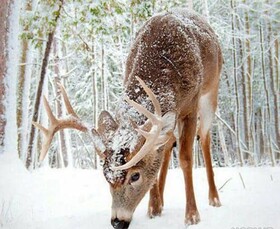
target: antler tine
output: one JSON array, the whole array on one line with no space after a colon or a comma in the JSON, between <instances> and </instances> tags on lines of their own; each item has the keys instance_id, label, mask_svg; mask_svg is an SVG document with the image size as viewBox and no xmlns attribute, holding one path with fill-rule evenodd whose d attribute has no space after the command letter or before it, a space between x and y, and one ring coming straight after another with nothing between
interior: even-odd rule
<instances>
[{"instance_id":1,"label":"antler tine","mask_svg":"<svg viewBox=\"0 0 280 229\"><path fill-rule=\"evenodd\" d=\"M51 124L55 124L57 121L57 120L53 114L52 112L49 104L48 101L44 95L43 98L43 103L48 117L51 123Z\"/></svg>"},{"instance_id":2,"label":"antler tine","mask_svg":"<svg viewBox=\"0 0 280 229\"><path fill-rule=\"evenodd\" d=\"M161 110L160 105L155 95L150 88L147 87L147 86L142 79L137 76L135 76L136 78L139 82L151 100L153 104L155 109L155 113L159 116L161 116Z\"/></svg>"},{"instance_id":3,"label":"antler tine","mask_svg":"<svg viewBox=\"0 0 280 229\"><path fill-rule=\"evenodd\" d=\"M131 100L127 97L124 99L132 106L141 113L143 114L154 123L157 123L158 121L158 120L155 116L154 114L153 114L145 108L139 104L132 100Z\"/></svg>"},{"instance_id":4,"label":"antler tine","mask_svg":"<svg viewBox=\"0 0 280 229\"><path fill-rule=\"evenodd\" d=\"M64 87L62 84L58 83L58 85L61 91L63 98L66 108L67 112L75 117L78 118L78 116L74 110L70 102Z\"/></svg>"},{"instance_id":5,"label":"antler tine","mask_svg":"<svg viewBox=\"0 0 280 229\"><path fill-rule=\"evenodd\" d=\"M32 124L39 129L46 135L48 132L48 130L40 124L36 122L32 121Z\"/></svg>"},{"instance_id":6,"label":"antler tine","mask_svg":"<svg viewBox=\"0 0 280 229\"><path fill-rule=\"evenodd\" d=\"M141 129L136 129L136 131L147 139L150 137L151 137L151 133L148 132Z\"/></svg>"},{"instance_id":7,"label":"antler tine","mask_svg":"<svg viewBox=\"0 0 280 229\"><path fill-rule=\"evenodd\" d=\"M44 138L44 140L42 146L41 152L39 158L40 163L42 161L43 161L47 153L51 143L53 136L50 136L50 131L44 127L40 124L36 122L32 121L32 124L43 132Z\"/></svg>"},{"instance_id":8,"label":"antler tine","mask_svg":"<svg viewBox=\"0 0 280 229\"><path fill-rule=\"evenodd\" d=\"M47 134L43 137L45 138L43 143L42 146L41 152L39 158L39 162L42 162L46 156L51 144L54 134L55 133L51 134L49 131L48 134Z\"/></svg>"},{"instance_id":9,"label":"antler tine","mask_svg":"<svg viewBox=\"0 0 280 229\"><path fill-rule=\"evenodd\" d=\"M157 124L158 124L159 120L158 116L159 117L161 117L161 110L160 105L155 95L150 88L147 87L147 86L142 79L137 76L135 76L152 102L153 105L155 109L155 114L154 114L149 111L144 107L132 100L130 100L127 96L125 99L127 102L141 113L145 115L148 119L152 121L152 123Z\"/></svg>"},{"instance_id":10,"label":"antler tine","mask_svg":"<svg viewBox=\"0 0 280 229\"><path fill-rule=\"evenodd\" d=\"M137 164L151 149L154 145L154 141L147 141L143 146L140 151L136 154L135 154L133 158L125 164L120 166L114 167L112 168L115 170L123 170L128 169Z\"/></svg>"}]
</instances>

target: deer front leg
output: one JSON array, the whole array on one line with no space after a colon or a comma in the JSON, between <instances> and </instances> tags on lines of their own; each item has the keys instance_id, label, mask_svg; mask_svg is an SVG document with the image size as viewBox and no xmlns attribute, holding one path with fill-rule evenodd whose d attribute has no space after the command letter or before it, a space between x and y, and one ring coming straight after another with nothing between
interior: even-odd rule
<instances>
[{"instance_id":1,"label":"deer front leg","mask_svg":"<svg viewBox=\"0 0 280 229\"><path fill-rule=\"evenodd\" d=\"M161 216L162 210L163 205L162 202L159 191L158 181L156 181L156 182L153 186L150 191L150 196L148 210L148 214L150 218L154 218L156 216Z\"/></svg>"},{"instance_id":2,"label":"deer front leg","mask_svg":"<svg viewBox=\"0 0 280 229\"><path fill-rule=\"evenodd\" d=\"M168 142L165 146L164 153L164 160L161 168L159 180L159 191L162 202L163 207L164 205L164 191L166 178L168 170L170 159L174 144L176 140L175 135L174 137L173 133Z\"/></svg>"},{"instance_id":3,"label":"deer front leg","mask_svg":"<svg viewBox=\"0 0 280 229\"><path fill-rule=\"evenodd\" d=\"M162 209L164 204L164 200L163 196L165 184L168 168L173 145L176 139L174 135L172 134L171 138L165 146L164 151L164 157L160 173L159 179L160 180L155 183L150 191L150 197L148 209L148 214L150 218L152 218L156 216L160 216L162 212Z\"/></svg>"},{"instance_id":4,"label":"deer front leg","mask_svg":"<svg viewBox=\"0 0 280 229\"><path fill-rule=\"evenodd\" d=\"M199 212L198 212L194 193L192 173L193 158L192 157L192 150L195 134L196 132L197 116L195 115L191 117L187 117L183 120L179 120L179 139L180 147L179 151L180 163L181 168L183 171L185 183L186 199L186 204L185 223L186 225L197 224L200 220Z\"/></svg>"}]
</instances>

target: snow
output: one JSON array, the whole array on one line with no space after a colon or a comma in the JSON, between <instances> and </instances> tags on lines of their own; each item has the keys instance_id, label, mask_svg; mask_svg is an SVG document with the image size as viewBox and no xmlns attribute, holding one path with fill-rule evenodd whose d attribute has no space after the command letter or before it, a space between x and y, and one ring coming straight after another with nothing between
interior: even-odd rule
<instances>
[{"instance_id":1,"label":"snow","mask_svg":"<svg viewBox=\"0 0 280 229\"><path fill-rule=\"evenodd\" d=\"M94 228L99 229L110 228L111 202L109 187L100 170L57 169L43 168L29 173L16 157L6 153L0 156L0 228L9 228L18 229L27 228L54 229L58 228L63 229L79 228L83 229ZM215 168L217 188L223 187L219 192L223 207L215 208L208 205L208 190L205 169L194 169L194 182L198 207L202 221L198 224L189 228L200 229L255 228L279 229L280 225L279 211L280 203L279 193L280 189L280 168L264 167L257 168ZM165 204L162 216L150 220L147 215L148 194L142 201L136 210L130 229L136 229L145 228L149 229L158 228L166 229L175 228L185 228L184 221L185 202L183 177L180 169L169 170L165 195Z\"/></svg>"}]
</instances>

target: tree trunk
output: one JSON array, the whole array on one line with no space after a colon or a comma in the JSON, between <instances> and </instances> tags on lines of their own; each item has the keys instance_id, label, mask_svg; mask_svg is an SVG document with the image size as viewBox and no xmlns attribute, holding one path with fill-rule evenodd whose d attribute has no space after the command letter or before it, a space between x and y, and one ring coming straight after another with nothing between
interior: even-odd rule
<instances>
[{"instance_id":1,"label":"tree trunk","mask_svg":"<svg viewBox=\"0 0 280 229\"><path fill-rule=\"evenodd\" d=\"M220 143L222 150L224 158L224 162L225 166L229 166L230 162L229 164L230 159L229 161L229 156L227 148L227 145L225 139L223 128L221 124L222 123L218 121L217 123L218 127L218 131L220 142ZM218 107L216 114L217 113L218 116L220 116L220 112Z\"/></svg>"},{"instance_id":2,"label":"tree trunk","mask_svg":"<svg viewBox=\"0 0 280 229\"><path fill-rule=\"evenodd\" d=\"M234 66L233 70L234 84L235 91L236 105L235 129L236 133L237 141L236 139L237 152L239 157L240 163L241 166L245 165L244 164L243 154L241 149L240 136L240 132L239 134L240 128L240 105L238 88L237 63L236 45L236 41L234 36L235 32L235 5L234 0L231 0L232 16L231 29L232 27L232 39L233 51L232 51Z\"/></svg>"},{"instance_id":3,"label":"tree trunk","mask_svg":"<svg viewBox=\"0 0 280 229\"><path fill-rule=\"evenodd\" d=\"M244 56L243 45L241 38L238 38L237 41L239 50L238 65L240 65L241 84L241 94L240 94L242 99L240 99L240 113L242 120L240 123L240 129L242 133L242 136L240 133L241 141L245 140L246 148L247 151L248 149L249 136L248 131L248 125L247 112L248 114L247 105L247 95L246 84L245 69L243 61ZM247 162L249 158L249 154L247 152L245 155L244 153L244 158L247 164ZM236 27L238 31L240 31L240 27L239 20L237 20L236 23ZM237 91L240 86L238 84ZM241 109L242 106L242 111Z\"/></svg>"},{"instance_id":4,"label":"tree trunk","mask_svg":"<svg viewBox=\"0 0 280 229\"><path fill-rule=\"evenodd\" d=\"M257 151L256 154L256 161L259 163L263 153L265 149L264 145L265 145L264 135L263 132L264 132L262 120L263 120L262 108L258 108L256 111L255 117L256 123L255 121L256 137L256 143L255 143Z\"/></svg>"},{"instance_id":5,"label":"tree trunk","mask_svg":"<svg viewBox=\"0 0 280 229\"><path fill-rule=\"evenodd\" d=\"M18 77L17 92L17 107L16 105L17 112L16 117L17 115L18 141L18 146L17 146L19 157L22 158L22 147L22 141L24 141L23 128L23 115L24 109L26 109L24 106L24 93L26 78L26 67L28 67L24 64L27 62L28 44L29 43L27 39L22 39L21 42L21 49L20 64ZM30 12L32 9L32 2L29 0L26 3L25 8L25 12ZM25 26L27 27L23 28L24 31L28 31L28 26Z\"/></svg>"},{"instance_id":6,"label":"tree trunk","mask_svg":"<svg viewBox=\"0 0 280 229\"><path fill-rule=\"evenodd\" d=\"M72 147L71 143L72 143L70 131L67 129L64 130L65 139L65 143L67 155L68 163L68 167L73 167L73 158ZM68 58L63 58L64 61L62 62L66 73L69 73L69 65L67 59ZM63 57L67 56L67 48L65 43L61 42L62 55ZM64 86L66 84L65 79L67 76L65 75L61 80Z\"/></svg>"},{"instance_id":7,"label":"tree trunk","mask_svg":"<svg viewBox=\"0 0 280 229\"><path fill-rule=\"evenodd\" d=\"M188 9L191 9L192 11L193 7L193 0L187 0L187 5Z\"/></svg>"},{"instance_id":8,"label":"tree trunk","mask_svg":"<svg viewBox=\"0 0 280 229\"><path fill-rule=\"evenodd\" d=\"M4 146L5 130L6 123L5 114L5 107L4 103L5 95L5 88L4 77L6 74L6 62L7 54L6 49L7 41L7 37L8 13L10 0L2 0L0 6L0 57L0 154L2 151Z\"/></svg>"},{"instance_id":9,"label":"tree trunk","mask_svg":"<svg viewBox=\"0 0 280 229\"><path fill-rule=\"evenodd\" d=\"M62 117L62 102L61 93L59 93L58 84L60 84L61 83L59 65L59 60L57 44L57 39L55 39L53 43L54 59L55 64L54 69L55 76L54 77L54 89L56 100L56 107L57 115L58 117ZM58 134L59 134L59 147L60 145L58 152L59 163L59 167L67 167L68 165L68 161L66 145L64 130L60 130ZM62 160L59 159L62 158Z\"/></svg>"},{"instance_id":10,"label":"tree trunk","mask_svg":"<svg viewBox=\"0 0 280 229\"><path fill-rule=\"evenodd\" d=\"M268 25L268 29L267 42L269 46L268 48L269 72L270 77L269 78L269 89L271 93L272 101L270 101L270 104L273 104L273 109L271 109L271 131L272 131L271 135L273 134L273 137L271 136L271 140L273 144L274 142L276 146L279 147L279 134L280 136L279 129L279 110L278 99L279 89L277 93L276 84L276 78L277 80L276 74L274 70L274 65L275 58L273 58L273 47L274 46L270 45L273 38L272 37L273 35L271 22L269 22ZM274 146L270 146L273 148L271 150L273 151Z\"/></svg>"},{"instance_id":11,"label":"tree trunk","mask_svg":"<svg viewBox=\"0 0 280 229\"><path fill-rule=\"evenodd\" d=\"M204 0L204 13L203 13L208 23L209 23L210 18L209 15L208 0Z\"/></svg>"},{"instance_id":12,"label":"tree trunk","mask_svg":"<svg viewBox=\"0 0 280 229\"><path fill-rule=\"evenodd\" d=\"M50 34L49 32L44 55L42 62L40 77L37 89L34 107L33 112L32 121L36 122L38 118L39 109L41 98L44 82L47 69L49 56L51 49L55 32L55 31L56 26ZM26 167L29 169L32 163L33 149L33 145L35 133L35 129L34 125L31 125L29 142L28 147L28 149L26 161ZM56 15L54 21L56 25L60 15L60 11L62 7L63 3L63 0L60 0L59 9L57 14Z\"/></svg>"},{"instance_id":13,"label":"tree trunk","mask_svg":"<svg viewBox=\"0 0 280 229\"><path fill-rule=\"evenodd\" d=\"M269 80L266 76L265 67L266 63L265 62L265 56L264 51L265 53L264 47L264 43L263 36L264 38L263 31L263 26L264 25L260 24L259 29L260 42L261 52L261 64L263 83L264 87L266 104L265 109L265 110L267 114L267 118L263 121L265 121L264 128L264 132L266 136L267 148L269 156L270 154L270 159L273 166L275 166L275 160L274 153L271 148L271 109L269 100L270 96L270 92L268 86L269 83L266 81Z\"/></svg>"},{"instance_id":14,"label":"tree trunk","mask_svg":"<svg viewBox=\"0 0 280 229\"><path fill-rule=\"evenodd\" d=\"M253 137L255 134L254 132L255 128L253 124L254 115L253 108L252 84L253 80L252 68L251 53L251 43L249 38L250 36L250 24L249 19L248 12L246 9L245 14L245 29L246 33L245 46L245 52L247 57L246 60L247 69L246 70L246 77L245 82L246 80L247 101L247 109L246 116L247 124L246 122L248 132L247 134L248 148L249 152L251 152L255 153L254 150L254 141ZM252 161L255 165L254 157L253 155L252 159ZM246 4L246 0L244 0L243 3Z\"/></svg>"},{"instance_id":15,"label":"tree trunk","mask_svg":"<svg viewBox=\"0 0 280 229\"><path fill-rule=\"evenodd\" d=\"M101 74L100 79L101 83L100 87L101 86L100 94L101 104L101 110L104 110L105 108L105 81L104 76L105 78L104 73L104 47L103 42L102 40L101 49Z\"/></svg>"},{"instance_id":16,"label":"tree trunk","mask_svg":"<svg viewBox=\"0 0 280 229\"><path fill-rule=\"evenodd\" d=\"M274 56L275 70L275 77L274 94L276 90L276 103L279 104L279 92L280 88L279 81L279 44L278 38L275 36L274 46L275 52ZM279 115L280 117L279 110L279 106L277 106L276 114L275 114L276 132L276 138L277 142L276 143L279 151L280 149L280 124ZM279 152L277 158L279 161L280 157L280 153Z\"/></svg>"},{"instance_id":17,"label":"tree trunk","mask_svg":"<svg viewBox=\"0 0 280 229\"><path fill-rule=\"evenodd\" d=\"M98 105L97 88L97 81L96 76L97 76L96 72L96 68L93 68L92 77L92 83L93 101L93 123L95 127L97 127L98 119L98 115L97 113L98 109ZM92 56L91 56L93 64L94 63L96 63L95 52L96 51L95 46L95 40L96 39L92 38ZM98 157L97 159L97 154L98 153L94 152L94 169L97 169L97 163Z\"/></svg>"}]
</instances>

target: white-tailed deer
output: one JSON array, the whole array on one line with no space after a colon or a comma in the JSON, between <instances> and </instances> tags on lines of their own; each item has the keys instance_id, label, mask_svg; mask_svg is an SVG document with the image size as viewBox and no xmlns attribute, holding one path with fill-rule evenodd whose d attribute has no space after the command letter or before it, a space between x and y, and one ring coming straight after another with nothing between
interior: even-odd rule
<instances>
[{"instance_id":1,"label":"white-tailed deer","mask_svg":"<svg viewBox=\"0 0 280 229\"><path fill-rule=\"evenodd\" d=\"M52 113L46 99L44 103L50 120L50 129L43 128L40 124L34 123L46 136L41 153L40 160L44 159L53 136L59 130L65 128L74 128L84 132L88 131L93 139L96 150L104 161L103 168L104 175L110 186L112 197L112 212L111 223L114 228L122 229L128 227L137 206L146 193L150 190L150 199L147 213L151 217L161 215L164 202L163 195L169 160L174 142L178 141L180 165L183 171L185 183L186 203L185 224L196 224L201 220L196 205L193 185L192 168L193 163L192 154L192 148L196 131L198 116L200 119L199 134L206 166L209 188L209 204L217 207L221 205L215 185L210 152L210 128L217 105L217 98L219 79L223 61L221 51L216 35L206 21L194 13L184 10L174 10L174 11L157 15L151 18L139 31L127 59L124 83L125 91L114 119L106 110L100 114L97 130L87 127L78 117L71 106L64 89L61 87L69 117L65 119L56 119Z\"/></svg>"}]
</instances>

